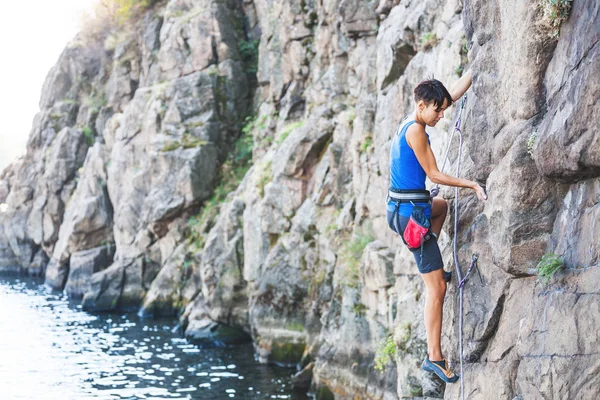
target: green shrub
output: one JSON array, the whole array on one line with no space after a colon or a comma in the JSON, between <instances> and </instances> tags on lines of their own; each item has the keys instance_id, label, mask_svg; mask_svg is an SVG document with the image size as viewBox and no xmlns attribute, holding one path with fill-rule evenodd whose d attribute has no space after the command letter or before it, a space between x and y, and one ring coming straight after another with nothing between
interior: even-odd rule
<instances>
[{"instance_id":1,"label":"green shrub","mask_svg":"<svg viewBox=\"0 0 600 400\"><path fill-rule=\"evenodd\" d=\"M414 397L422 397L423 395L423 389L420 380L415 377L411 375L409 375L406 382L409 389L410 395Z\"/></svg>"},{"instance_id":2,"label":"green shrub","mask_svg":"<svg viewBox=\"0 0 600 400\"><path fill-rule=\"evenodd\" d=\"M461 77L464 71L464 67L462 64L454 68L454 74L458 76L459 77Z\"/></svg>"},{"instance_id":3,"label":"green shrub","mask_svg":"<svg viewBox=\"0 0 600 400\"><path fill-rule=\"evenodd\" d=\"M181 141L181 145L182 145L184 149L194 148L202 146L206 144L207 144L207 142L199 139L192 135L186 132L183 136Z\"/></svg>"},{"instance_id":4,"label":"green shrub","mask_svg":"<svg viewBox=\"0 0 600 400\"><path fill-rule=\"evenodd\" d=\"M244 135L234 143L234 149L232 154L230 158L232 164L236 166L244 169L244 175L250 166L253 152L253 137L249 135ZM240 175L236 172L235 176L237 177Z\"/></svg>"},{"instance_id":5,"label":"green shrub","mask_svg":"<svg viewBox=\"0 0 600 400\"><path fill-rule=\"evenodd\" d=\"M318 270L320 271L313 275L313 280L316 285L320 285L324 282L327 275L326 271L324 270Z\"/></svg>"},{"instance_id":6,"label":"green shrub","mask_svg":"<svg viewBox=\"0 0 600 400\"><path fill-rule=\"evenodd\" d=\"M365 153L372 145L372 141L373 139L372 134L368 134L365 138L361 145L361 153Z\"/></svg>"},{"instance_id":7,"label":"green shrub","mask_svg":"<svg viewBox=\"0 0 600 400\"><path fill-rule=\"evenodd\" d=\"M89 147L93 145L95 141L93 130L88 126L85 126L82 130L86 143L88 146Z\"/></svg>"},{"instance_id":8,"label":"green shrub","mask_svg":"<svg viewBox=\"0 0 600 400\"><path fill-rule=\"evenodd\" d=\"M561 257L553 253L548 253L543 256L541 260L537 265L536 270L539 280L544 286L548 284L553 275L560 270L564 268L564 263Z\"/></svg>"},{"instance_id":9,"label":"green shrub","mask_svg":"<svg viewBox=\"0 0 600 400\"><path fill-rule=\"evenodd\" d=\"M352 130L354 122L356 118L356 111L355 107L350 107L347 112L347 118L349 125L349 126Z\"/></svg>"},{"instance_id":10,"label":"green shrub","mask_svg":"<svg viewBox=\"0 0 600 400\"><path fill-rule=\"evenodd\" d=\"M383 373L385 370L388 363L395 358L397 351L396 345L391 335L379 344L376 351L375 364L375 369Z\"/></svg>"},{"instance_id":11,"label":"green shrub","mask_svg":"<svg viewBox=\"0 0 600 400\"><path fill-rule=\"evenodd\" d=\"M435 33L433 32L425 32L421 37L421 46L424 51L428 50L436 46L437 44L438 39Z\"/></svg>"},{"instance_id":12,"label":"green shrub","mask_svg":"<svg viewBox=\"0 0 600 400\"><path fill-rule=\"evenodd\" d=\"M260 118L252 117L247 117L245 120L244 125L242 129L243 134L247 134L251 133L254 129L264 130L266 127L266 122L268 118L268 116L264 115Z\"/></svg>"},{"instance_id":13,"label":"green shrub","mask_svg":"<svg viewBox=\"0 0 600 400\"><path fill-rule=\"evenodd\" d=\"M221 167L218 178L219 183L214 190L210 199L205 202L201 211L197 214L191 217L188 222L188 244L193 246L194 250L201 250L204 245L206 230L210 228L210 222L217 216L220 205L225 201L228 194L236 189L248 170L252 164L252 153L253 143L252 136L243 134L239 139L234 142L233 149L228 158Z\"/></svg>"},{"instance_id":14,"label":"green shrub","mask_svg":"<svg viewBox=\"0 0 600 400\"><path fill-rule=\"evenodd\" d=\"M324 385L319 387L316 391L315 398L317 400L335 400L335 396L331 390L326 386L325 387Z\"/></svg>"},{"instance_id":15,"label":"green shrub","mask_svg":"<svg viewBox=\"0 0 600 400\"><path fill-rule=\"evenodd\" d=\"M360 303L355 303L352 308L353 312L358 315L364 315L367 308L364 304Z\"/></svg>"},{"instance_id":16,"label":"green shrub","mask_svg":"<svg viewBox=\"0 0 600 400\"><path fill-rule=\"evenodd\" d=\"M345 269L345 284L349 287L357 287L359 280L359 271L360 261L365 248L368 244L375 239L369 229L364 227L360 229L357 229L351 239L345 241L340 250L340 259Z\"/></svg>"},{"instance_id":17,"label":"green shrub","mask_svg":"<svg viewBox=\"0 0 600 400\"><path fill-rule=\"evenodd\" d=\"M207 144L207 142L199 139L187 132L182 136L181 141L176 140L174 141L166 142L161 149L162 152L167 152L176 150L181 147L187 149L199 147Z\"/></svg>"},{"instance_id":18,"label":"green shrub","mask_svg":"<svg viewBox=\"0 0 600 400\"><path fill-rule=\"evenodd\" d=\"M195 122L186 122L185 125L189 128L195 128L202 127L206 125L206 123L202 121L197 121Z\"/></svg>"},{"instance_id":19,"label":"green shrub","mask_svg":"<svg viewBox=\"0 0 600 400\"><path fill-rule=\"evenodd\" d=\"M181 143L178 141L173 141L165 143L161 149L162 152L166 152L173 151L181 147Z\"/></svg>"},{"instance_id":20,"label":"green shrub","mask_svg":"<svg viewBox=\"0 0 600 400\"><path fill-rule=\"evenodd\" d=\"M92 94L86 99L85 104L93 111L99 111L101 108L105 106L107 102L106 101L105 97L104 92L99 92L101 93L94 93Z\"/></svg>"},{"instance_id":21,"label":"green shrub","mask_svg":"<svg viewBox=\"0 0 600 400\"><path fill-rule=\"evenodd\" d=\"M259 191L260 196L264 198L264 190L266 185L273 180L273 174L272 170L271 161L265 163L261 164L261 165L257 172L258 176L257 181L257 187Z\"/></svg>"},{"instance_id":22,"label":"green shrub","mask_svg":"<svg viewBox=\"0 0 600 400\"><path fill-rule=\"evenodd\" d=\"M158 0L106 0L102 3L105 4L113 10L115 18L119 24L123 24L131 19L138 14L142 12L154 4Z\"/></svg>"},{"instance_id":23,"label":"green shrub","mask_svg":"<svg viewBox=\"0 0 600 400\"><path fill-rule=\"evenodd\" d=\"M544 20L550 29L554 37L558 37L559 36L562 23L566 21L569 17L572 5L572 0L541 0L541 5L544 16Z\"/></svg>"},{"instance_id":24,"label":"green shrub","mask_svg":"<svg viewBox=\"0 0 600 400\"><path fill-rule=\"evenodd\" d=\"M279 135L277 139L277 143L280 144L287 138L292 131L303 126L305 123L304 119L303 121L298 121L287 125L283 128Z\"/></svg>"},{"instance_id":25,"label":"green shrub","mask_svg":"<svg viewBox=\"0 0 600 400\"><path fill-rule=\"evenodd\" d=\"M290 331L299 332L304 332L305 330L305 328L304 323L303 323L299 321L293 321L295 322L291 322L285 326L285 329Z\"/></svg>"},{"instance_id":26,"label":"green shrub","mask_svg":"<svg viewBox=\"0 0 600 400\"><path fill-rule=\"evenodd\" d=\"M249 74L256 74L258 69L258 59L259 53L258 49L259 45L259 40L246 40L244 39L239 41L238 46L238 50L243 63L246 67L246 72Z\"/></svg>"}]
</instances>

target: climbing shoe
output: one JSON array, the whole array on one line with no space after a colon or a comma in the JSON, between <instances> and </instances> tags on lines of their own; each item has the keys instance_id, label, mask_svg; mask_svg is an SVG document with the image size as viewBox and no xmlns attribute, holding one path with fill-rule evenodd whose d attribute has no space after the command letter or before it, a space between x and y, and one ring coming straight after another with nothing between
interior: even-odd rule
<instances>
[{"instance_id":1,"label":"climbing shoe","mask_svg":"<svg viewBox=\"0 0 600 400\"><path fill-rule=\"evenodd\" d=\"M459 380L459 376L453 373L450 369L446 360L436 361L432 361L427 357L422 363L422 369L428 372L434 373L442 380L447 383L453 383Z\"/></svg>"},{"instance_id":2,"label":"climbing shoe","mask_svg":"<svg viewBox=\"0 0 600 400\"><path fill-rule=\"evenodd\" d=\"M445 281L448 282L450 282L452 277L452 272L444 271L443 272Z\"/></svg>"}]
</instances>

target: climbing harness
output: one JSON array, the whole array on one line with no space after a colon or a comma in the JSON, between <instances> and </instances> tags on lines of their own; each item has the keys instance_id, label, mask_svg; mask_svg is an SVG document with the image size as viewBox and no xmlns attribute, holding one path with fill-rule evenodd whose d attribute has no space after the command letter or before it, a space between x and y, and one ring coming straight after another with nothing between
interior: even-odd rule
<instances>
[{"instance_id":1,"label":"climbing harness","mask_svg":"<svg viewBox=\"0 0 600 400\"><path fill-rule=\"evenodd\" d=\"M458 225L459 216L458 211L459 188L455 187L455 208L454 227L453 250L453 256L458 280L459 300L459 345L460 365L461 399L464 400L464 380L463 357L463 342L462 338L463 332L463 288L473 270L476 270L479 275L480 280L483 282L477 266L478 255L473 253L471 263L465 275L463 277L459 264L457 247ZM460 163L462 156L462 147L463 143L461 126L462 122L462 113L466 103L466 94L463 95L456 122L444 156L442 167L440 171L444 171L448 157L449 150L454 138L456 132L458 133L459 141L459 146L456 171L456 176L460 177ZM433 199L439 192L439 183L431 192Z\"/></svg>"},{"instance_id":2,"label":"climbing harness","mask_svg":"<svg viewBox=\"0 0 600 400\"><path fill-rule=\"evenodd\" d=\"M421 268L423 260L423 245L435 236L431 229L431 224L429 220L425 215L423 207L419 207L414 203L431 203L431 197L430 192L426 190L404 190L390 189L388 192L388 200L395 202L394 214L398 230L400 230L399 209L401 203L410 203L414 206L404 231L398 232L406 246L412 251L420 250L420 255L419 268Z\"/></svg>"}]
</instances>

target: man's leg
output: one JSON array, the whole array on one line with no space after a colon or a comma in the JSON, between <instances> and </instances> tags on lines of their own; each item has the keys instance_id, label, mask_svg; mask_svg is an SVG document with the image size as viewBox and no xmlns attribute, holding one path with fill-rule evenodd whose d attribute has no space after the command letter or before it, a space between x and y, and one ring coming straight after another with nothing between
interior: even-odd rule
<instances>
[{"instance_id":1,"label":"man's leg","mask_svg":"<svg viewBox=\"0 0 600 400\"><path fill-rule=\"evenodd\" d=\"M442 320L443 304L446 291L446 284L442 268L428 273L421 274L426 287L426 298L424 316L427 338L427 342L429 359L433 361L438 361L443 359L441 348L441 336Z\"/></svg>"},{"instance_id":2,"label":"man's leg","mask_svg":"<svg viewBox=\"0 0 600 400\"><path fill-rule=\"evenodd\" d=\"M441 230L445 220L447 214L448 206L446 200L442 198L435 197L432 202L431 221L431 227L433 232L439 237Z\"/></svg>"}]
</instances>

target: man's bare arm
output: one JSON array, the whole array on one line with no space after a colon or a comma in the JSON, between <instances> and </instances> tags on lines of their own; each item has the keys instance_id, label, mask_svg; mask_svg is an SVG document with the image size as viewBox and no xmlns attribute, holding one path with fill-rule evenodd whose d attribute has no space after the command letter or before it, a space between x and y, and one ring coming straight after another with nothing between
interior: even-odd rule
<instances>
[{"instance_id":1,"label":"man's bare arm","mask_svg":"<svg viewBox=\"0 0 600 400\"><path fill-rule=\"evenodd\" d=\"M468 90L472 83L472 72L469 68L458 81L456 81L449 91L453 100L456 101L460 99L464 93Z\"/></svg>"},{"instance_id":2,"label":"man's bare arm","mask_svg":"<svg viewBox=\"0 0 600 400\"><path fill-rule=\"evenodd\" d=\"M484 191L478 183L465 179L457 178L439 171L435 157L428 142L424 127L414 123L408 130L406 134L407 141L409 145L413 150L417 159L427 175L432 182L449 186L469 188L475 191L479 199L486 200L487 196Z\"/></svg>"}]
</instances>

